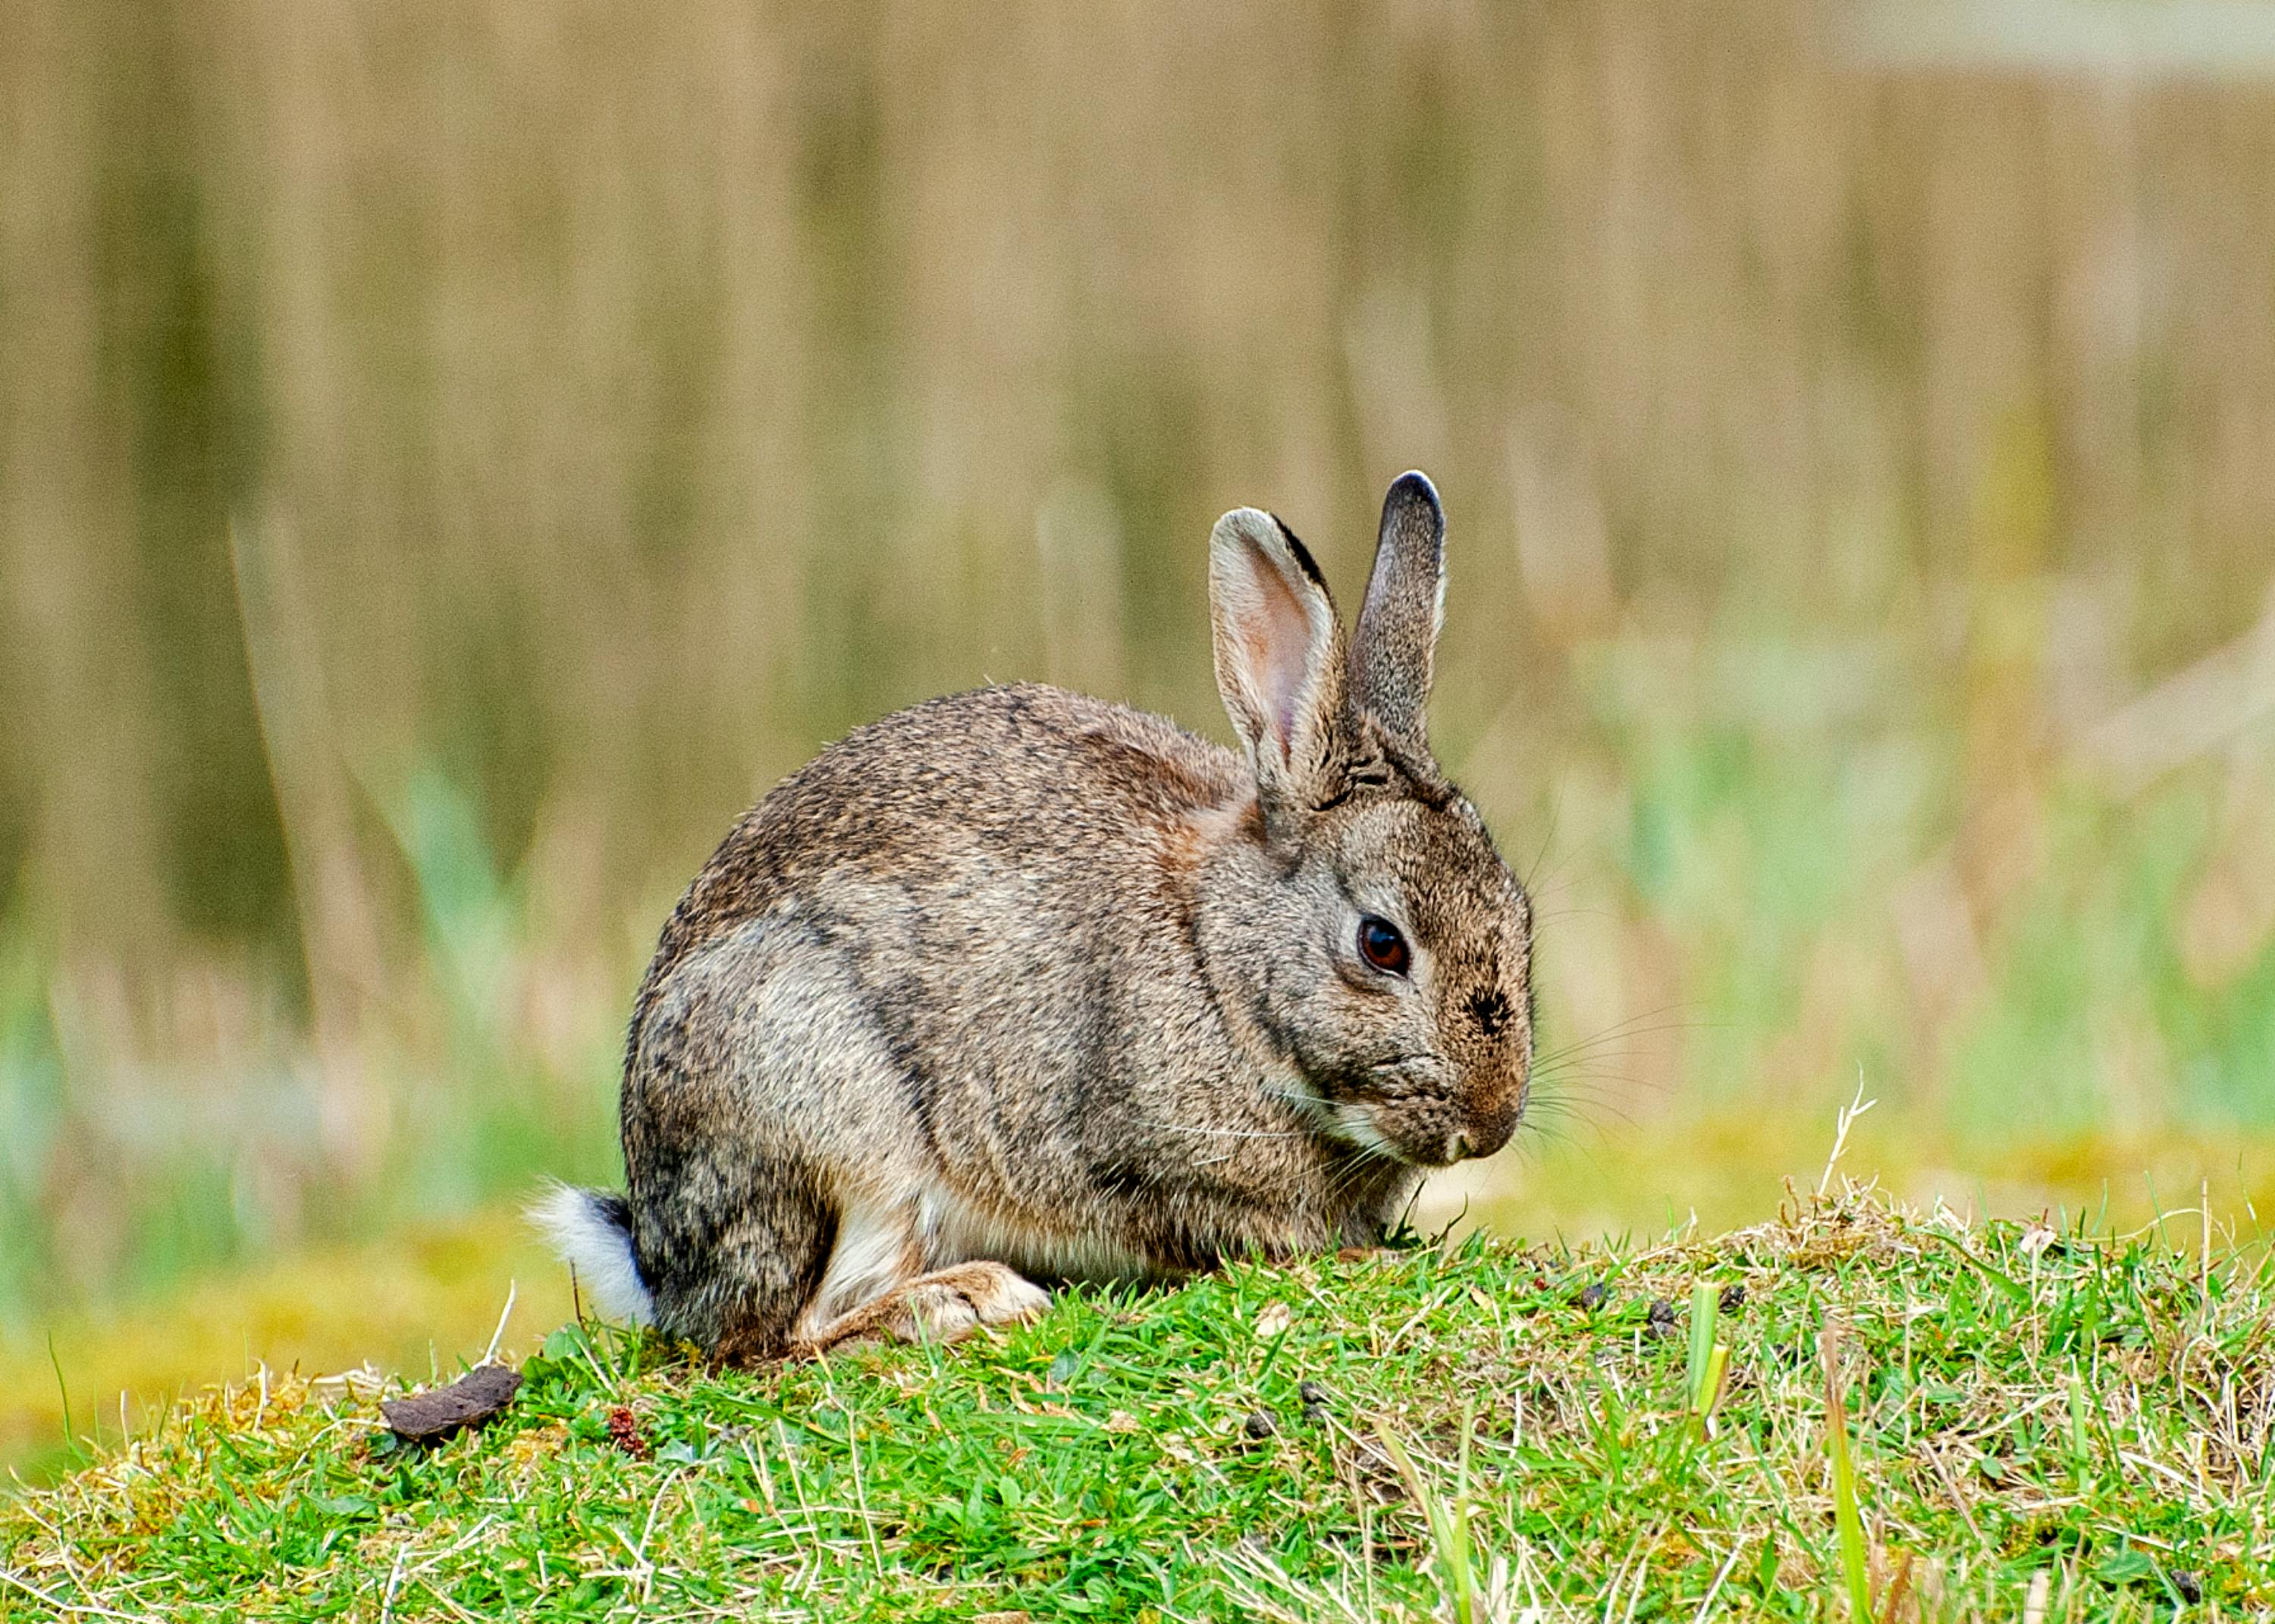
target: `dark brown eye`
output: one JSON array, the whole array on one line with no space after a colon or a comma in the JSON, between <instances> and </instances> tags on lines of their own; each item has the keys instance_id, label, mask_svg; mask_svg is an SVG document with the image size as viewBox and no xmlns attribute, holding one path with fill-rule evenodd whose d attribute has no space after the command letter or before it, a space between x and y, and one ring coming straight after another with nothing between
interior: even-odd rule
<instances>
[{"instance_id":1,"label":"dark brown eye","mask_svg":"<svg viewBox=\"0 0 2275 1624\"><path fill-rule=\"evenodd\" d=\"M1362 918L1357 933L1357 945L1362 956L1372 966L1387 973L1403 976L1409 972L1410 956L1407 942L1397 928L1378 917L1369 915Z\"/></svg>"}]
</instances>

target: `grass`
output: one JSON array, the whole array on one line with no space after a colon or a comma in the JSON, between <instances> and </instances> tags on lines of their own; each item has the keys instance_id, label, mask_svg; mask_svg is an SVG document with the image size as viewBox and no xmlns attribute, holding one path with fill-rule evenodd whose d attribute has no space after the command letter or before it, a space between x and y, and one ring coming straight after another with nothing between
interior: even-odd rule
<instances>
[{"instance_id":1,"label":"grass","mask_svg":"<svg viewBox=\"0 0 2275 1624\"><path fill-rule=\"evenodd\" d=\"M0 1617L715 1618L1441 1619L1855 1618L2264 1616L2275 1554L2275 1270L2261 1241L2233 1246L2199 1221L2129 1237L1920 1212L1852 1184L1826 1197L1791 1193L1777 1220L1726 1235L1561 1249L1471 1239L1277 1266L1251 1262L1172 1290L1064 1293L1042 1323L957 1347L865 1349L757 1374L712 1373L656 1341L571 1323L545 1339L514 1408L487 1431L425 1452L395 1446L376 1416L380 1379L275 1376L185 1403L61 1483L0 1509Z\"/></svg>"}]
</instances>

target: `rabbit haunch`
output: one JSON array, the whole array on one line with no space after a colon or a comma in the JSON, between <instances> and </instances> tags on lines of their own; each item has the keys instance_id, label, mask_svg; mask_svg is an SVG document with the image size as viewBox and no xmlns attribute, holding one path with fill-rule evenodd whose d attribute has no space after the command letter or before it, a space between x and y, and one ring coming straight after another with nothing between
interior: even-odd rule
<instances>
[{"instance_id":1,"label":"rabbit haunch","mask_svg":"<svg viewBox=\"0 0 2275 1624\"><path fill-rule=\"evenodd\" d=\"M1348 646L1319 570L1284 525L1252 509L1227 514L1211 537L1210 580L1217 682L1243 748L1227 752L1152 715L1043 686L996 687L926 702L858 730L786 779L735 827L674 910L636 1001L621 1099L627 1193L555 1192L540 1216L611 1311L648 1319L727 1361L754 1361L870 1335L943 1336L1041 1311L1040 1280L1173 1277L1247 1251L1277 1255L1372 1240L1399 1216L1425 1167L1499 1149L1522 1115L1531 1058L1530 906L1477 814L1430 757L1423 717L1443 594L1443 515L1426 480L1410 473L1391 487L1364 605Z\"/></svg>"}]
</instances>

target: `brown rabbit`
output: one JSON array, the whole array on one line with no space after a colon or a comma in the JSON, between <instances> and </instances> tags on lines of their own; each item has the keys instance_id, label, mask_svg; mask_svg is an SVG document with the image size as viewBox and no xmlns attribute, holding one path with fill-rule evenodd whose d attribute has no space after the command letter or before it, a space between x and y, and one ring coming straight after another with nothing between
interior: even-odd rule
<instances>
[{"instance_id":1,"label":"brown rabbit","mask_svg":"<svg viewBox=\"0 0 2275 1624\"><path fill-rule=\"evenodd\" d=\"M1244 1252L1280 1255L1372 1239L1402 1210L1425 1169L1498 1150L1523 1111L1531 1053L1529 903L1475 812L1430 755L1424 716L1443 599L1443 511L1427 479L1409 472L1389 488L1372 578L1349 651L1324 579L1305 548L1276 517L1243 508L1214 526L1209 563L1217 683L1243 749L1237 756L1152 715L1040 685L999 686L929 701L858 730L782 782L737 824L674 910L636 1001L621 1102L626 1195L556 1189L538 1214L607 1311L655 1324L731 1363L756 1361L874 1334L941 1338L1040 1312L1048 1299L1032 1281L1173 1277Z\"/></svg>"}]
</instances>

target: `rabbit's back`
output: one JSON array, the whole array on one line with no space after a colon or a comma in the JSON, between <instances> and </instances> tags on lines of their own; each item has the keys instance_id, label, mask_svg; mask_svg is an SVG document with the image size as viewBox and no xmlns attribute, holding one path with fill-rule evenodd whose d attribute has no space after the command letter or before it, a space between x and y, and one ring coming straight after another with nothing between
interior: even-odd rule
<instances>
[{"instance_id":1,"label":"rabbit's back","mask_svg":"<svg viewBox=\"0 0 2275 1624\"><path fill-rule=\"evenodd\" d=\"M1063 943L1066 929L1161 896L1162 886L1174 885L1196 820L1236 810L1253 791L1238 757L1154 715L1038 684L973 690L920 704L857 729L783 781L738 822L684 895L667 924L643 986L634 1030L655 991L684 957L751 920L788 907L815 904L866 932L884 929L977 948L989 913L1019 910L1010 938ZM885 914L870 911L881 888L901 902Z\"/></svg>"}]
</instances>

